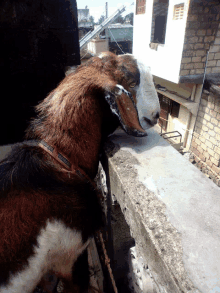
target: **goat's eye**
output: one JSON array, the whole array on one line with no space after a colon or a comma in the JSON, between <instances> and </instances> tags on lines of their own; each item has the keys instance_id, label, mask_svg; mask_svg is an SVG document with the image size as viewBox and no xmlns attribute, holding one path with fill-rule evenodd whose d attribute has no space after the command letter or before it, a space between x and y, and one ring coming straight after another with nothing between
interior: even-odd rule
<instances>
[{"instance_id":1,"label":"goat's eye","mask_svg":"<svg viewBox=\"0 0 220 293\"><path fill-rule=\"evenodd\" d=\"M134 81L133 83L131 83L129 87L132 88L133 88L137 85L136 84Z\"/></svg>"}]
</instances>

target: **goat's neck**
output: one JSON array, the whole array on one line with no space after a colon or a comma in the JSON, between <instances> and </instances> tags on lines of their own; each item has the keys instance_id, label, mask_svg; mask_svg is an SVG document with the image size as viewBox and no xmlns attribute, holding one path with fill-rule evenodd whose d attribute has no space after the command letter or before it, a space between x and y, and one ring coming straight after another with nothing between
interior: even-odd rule
<instances>
[{"instance_id":1,"label":"goat's neck","mask_svg":"<svg viewBox=\"0 0 220 293\"><path fill-rule=\"evenodd\" d=\"M75 74L71 74L65 78L57 88L41 103L36 107L39 114L38 119L35 120L27 133L27 137L31 138L44 139L50 144L55 146L70 159L72 164L83 169L90 177L94 177L96 174L101 143L103 139L103 133L108 136L118 125L118 119L112 115L108 105L104 98L103 88L114 88L115 82L100 72L99 68L94 67L84 66Z\"/></svg>"},{"instance_id":2,"label":"goat's neck","mask_svg":"<svg viewBox=\"0 0 220 293\"><path fill-rule=\"evenodd\" d=\"M72 164L77 168L83 169L84 172L91 178L95 177L97 171L101 144L102 128L102 111L101 106L97 100L91 97L89 99L83 98L78 101L74 101L74 107L72 104L73 102L67 99L64 105L58 105L58 101L56 101L56 108L53 104L54 102L51 98L49 102L46 98L40 105L39 108L41 107L43 111L47 110L45 118L41 117L41 122L37 122L33 130L36 138L45 140L49 145L56 146L60 152L67 156ZM50 101L53 108L46 107Z\"/></svg>"}]
</instances>

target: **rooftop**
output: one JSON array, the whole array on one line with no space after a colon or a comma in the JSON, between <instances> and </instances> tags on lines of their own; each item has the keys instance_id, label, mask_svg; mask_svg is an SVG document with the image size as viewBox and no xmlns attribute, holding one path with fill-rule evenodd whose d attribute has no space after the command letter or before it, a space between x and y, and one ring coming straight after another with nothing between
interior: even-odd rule
<instances>
[{"instance_id":1,"label":"rooftop","mask_svg":"<svg viewBox=\"0 0 220 293\"><path fill-rule=\"evenodd\" d=\"M132 28L134 27L130 24L126 24L116 23L115 24L111 24L107 27L111 29L114 28Z\"/></svg>"}]
</instances>

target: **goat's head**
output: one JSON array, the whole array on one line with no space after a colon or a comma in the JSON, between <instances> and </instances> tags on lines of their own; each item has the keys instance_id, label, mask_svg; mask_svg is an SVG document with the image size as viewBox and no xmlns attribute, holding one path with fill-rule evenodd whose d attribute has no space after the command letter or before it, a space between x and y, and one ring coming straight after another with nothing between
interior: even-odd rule
<instances>
[{"instance_id":1,"label":"goat's head","mask_svg":"<svg viewBox=\"0 0 220 293\"><path fill-rule=\"evenodd\" d=\"M157 94L154 85L152 76L150 72L150 68L146 66L137 60L136 60L134 56L130 54L126 54L124 55L114 56L115 60L115 70L112 70L112 74L115 79L118 83L118 87L125 91L130 93L131 95L130 99L124 100L123 103L127 106L119 109L117 114L123 127L125 131L132 135L139 136L143 136L147 135L145 130L153 126L157 123L159 116L160 110L160 106ZM112 53L106 52L98 56L105 62L107 68L108 61L113 58ZM127 122L120 118L121 115L127 115ZM118 103L121 99L116 100L115 106L118 108ZM131 112L131 107L129 107L133 105L133 109ZM136 110L136 119L134 114Z\"/></svg>"}]
</instances>

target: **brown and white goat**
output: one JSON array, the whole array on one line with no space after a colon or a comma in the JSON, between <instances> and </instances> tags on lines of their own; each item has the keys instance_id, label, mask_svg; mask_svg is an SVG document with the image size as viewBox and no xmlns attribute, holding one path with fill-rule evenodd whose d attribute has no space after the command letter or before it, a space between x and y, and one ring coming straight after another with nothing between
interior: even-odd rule
<instances>
[{"instance_id":1,"label":"brown and white goat","mask_svg":"<svg viewBox=\"0 0 220 293\"><path fill-rule=\"evenodd\" d=\"M86 292L78 288L77 281L73 284L72 275L72 270L77 270L76 261L88 245L90 237L99 229L102 223L102 213L96 190L91 182L97 173L100 152L104 139L120 125L128 134L136 136L147 136L145 129L155 124L159 116L160 107L155 89L149 71L131 55L125 55L117 56L111 53L104 53L98 57L94 57L85 64L78 67L76 71L65 78L56 89L36 107L38 114L37 118L32 121L26 135L27 141L14 147L12 152L0 163L0 293L31 293L46 273L51 272L64 280L65 292Z\"/></svg>"}]
</instances>

